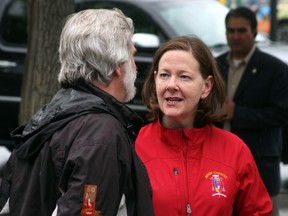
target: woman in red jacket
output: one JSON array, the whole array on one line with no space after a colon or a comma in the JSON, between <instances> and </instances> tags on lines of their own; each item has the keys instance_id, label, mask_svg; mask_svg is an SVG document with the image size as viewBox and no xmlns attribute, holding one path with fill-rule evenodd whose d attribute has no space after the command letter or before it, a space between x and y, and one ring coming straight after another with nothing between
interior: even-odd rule
<instances>
[{"instance_id":1,"label":"woman in red jacket","mask_svg":"<svg viewBox=\"0 0 288 216\"><path fill-rule=\"evenodd\" d=\"M146 167L150 178L153 192L153 202L156 216L164 216L191 215L204 216L215 215L224 216L239 215L243 216L262 215L271 215L272 206L270 198L260 177L252 155L248 148L242 140L231 133L215 127L211 124L224 118L221 109L225 97L224 86L213 56L207 47L199 38L192 36L183 36L171 40L165 43L157 50L152 67L143 87L143 100L149 111L149 119L151 123L141 129L136 141L136 150Z\"/></svg>"}]
</instances>

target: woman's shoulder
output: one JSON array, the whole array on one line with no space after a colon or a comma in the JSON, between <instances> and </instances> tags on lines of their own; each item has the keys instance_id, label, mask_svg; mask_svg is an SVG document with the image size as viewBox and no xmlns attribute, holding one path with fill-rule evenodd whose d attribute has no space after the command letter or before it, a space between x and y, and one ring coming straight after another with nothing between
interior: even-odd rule
<instances>
[{"instance_id":1,"label":"woman's shoulder","mask_svg":"<svg viewBox=\"0 0 288 216\"><path fill-rule=\"evenodd\" d=\"M225 141L234 141L238 142L243 143L242 139L235 134L229 131L219 128L215 126L209 126L209 127L211 131L211 133L213 137L217 137L222 140Z\"/></svg>"},{"instance_id":2,"label":"woman's shoulder","mask_svg":"<svg viewBox=\"0 0 288 216\"><path fill-rule=\"evenodd\" d=\"M138 137L139 136L147 136L147 135L149 136L154 133L157 133L157 131L159 127L160 126L156 123L158 122L153 122L149 123L144 126L140 129Z\"/></svg>"},{"instance_id":3,"label":"woman's shoulder","mask_svg":"<svg viewBox=\"0 0 288 216\"><path fill-rule=\"evenodd\" d=\"M214 126L211 126L209 127L210 131L209 135L210 134L208 142L211 147L214 148L211 146L219 146L216 148L220 148L223 150L231 151L232 153L233 151L236 152L234 153L243 151L243 148L248 148L247 146L242 139L235 134L231 132Z\"/></svg>"}]
</instances>

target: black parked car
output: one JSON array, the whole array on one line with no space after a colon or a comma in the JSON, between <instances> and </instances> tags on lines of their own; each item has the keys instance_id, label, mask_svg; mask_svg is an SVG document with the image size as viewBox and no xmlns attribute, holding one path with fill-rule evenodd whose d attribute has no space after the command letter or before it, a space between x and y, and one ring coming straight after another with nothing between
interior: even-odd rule
<instances>
[{"instance_id":1,"label":"black parked car","mask_svg":"<svg viewBox=\"0 0 288 216\"><path fill-rule=\"evenodd\" d=\"M135 24L135 30L134 41L137 47L137 52L135 58L139 74L136 83L138 92L134 100L129 103L130 107L135 110L143 116L146 110L142 103L141 96L141 91L143 83L150 66L155 49L163 42L169 39L180 35L195 34L199 36L211 49L215 56L227 49L225 34L224 18L229 9L215 0L75 0L75 11L91 8L120 8L125 14L133 19ZM27 0L0 0L0 145L4 145L9 146L10 142L9 134L18 124L18 113L21 100L20 96L22 76L24 69L24 61L27 50ZM271 45L268 39L259 35L259 41L263 41L263 49L269 49L269 52L279 57L288 63L288 47Z\"/></svg>"}]
</instances>

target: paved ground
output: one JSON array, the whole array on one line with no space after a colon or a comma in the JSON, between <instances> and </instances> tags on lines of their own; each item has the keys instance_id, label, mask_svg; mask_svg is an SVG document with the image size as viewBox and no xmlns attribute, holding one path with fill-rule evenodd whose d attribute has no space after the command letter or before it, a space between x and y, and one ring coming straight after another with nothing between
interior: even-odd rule
<instances>
[{"instance_id":1,"label":"paved ground","mask_svg":"<svg viewBox=\"0 0 288 216\"><path fill-rule=\"evenodd\" d=\"M280 193L279 200L280 216L288 216L288 164L285 165L281 164L281 170L282 186L281 195Z\"/></svg>"},{"instance_id":2,"label":"paved ground","mask_svg":"<svg viewBox=\"0 0 288 216\"><path fill-rule=\"evenodd\" d=\"M282 192L279 197L279 204L280 212L279 210L280 215L278 216L288 216L288 192Z\"/></svg>"}]
</instances>

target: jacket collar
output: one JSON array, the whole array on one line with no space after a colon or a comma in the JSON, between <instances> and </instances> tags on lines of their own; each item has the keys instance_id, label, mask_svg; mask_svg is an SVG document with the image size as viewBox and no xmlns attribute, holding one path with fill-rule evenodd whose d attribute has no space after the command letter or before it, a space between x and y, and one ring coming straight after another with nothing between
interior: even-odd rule
<instances>
[{"instance_id":1,"label":"jacket collar","mask_svg":"<svg viewBox=\"0 0 288 216\"><path fill-rule=\"evenodd\" d=\"M171 146L180 147L181 143L183 143L183 140L186 141L188 146L193 147L201 146L208 135L209 133L210 127L211 126L207 125L201 128L181 129L166 128L160 124L159 120L155 123L158 124L159 129L158 133L160 137L160 138L163 142L164 143Z\"/></svg>"},{"instance_id":2,"label":"jacket collar","mask_svg":"<svg viewBox=\"0 0 288 216\"><path fill-rule=\"evenodd\" d=\"M112 96L99 88L89 83L84 84L86 85L79 85L78 89L84 92L90 93L94 95L96 95L102 99L102 101L105 101L105 106L108 112L119 120L125 128L130 130L134 127L133 133L138 134L138 133L140 129L144 124L143 120L139 115L129 108L126 104L122 103Z\"/></svg>"}]
</instances>

